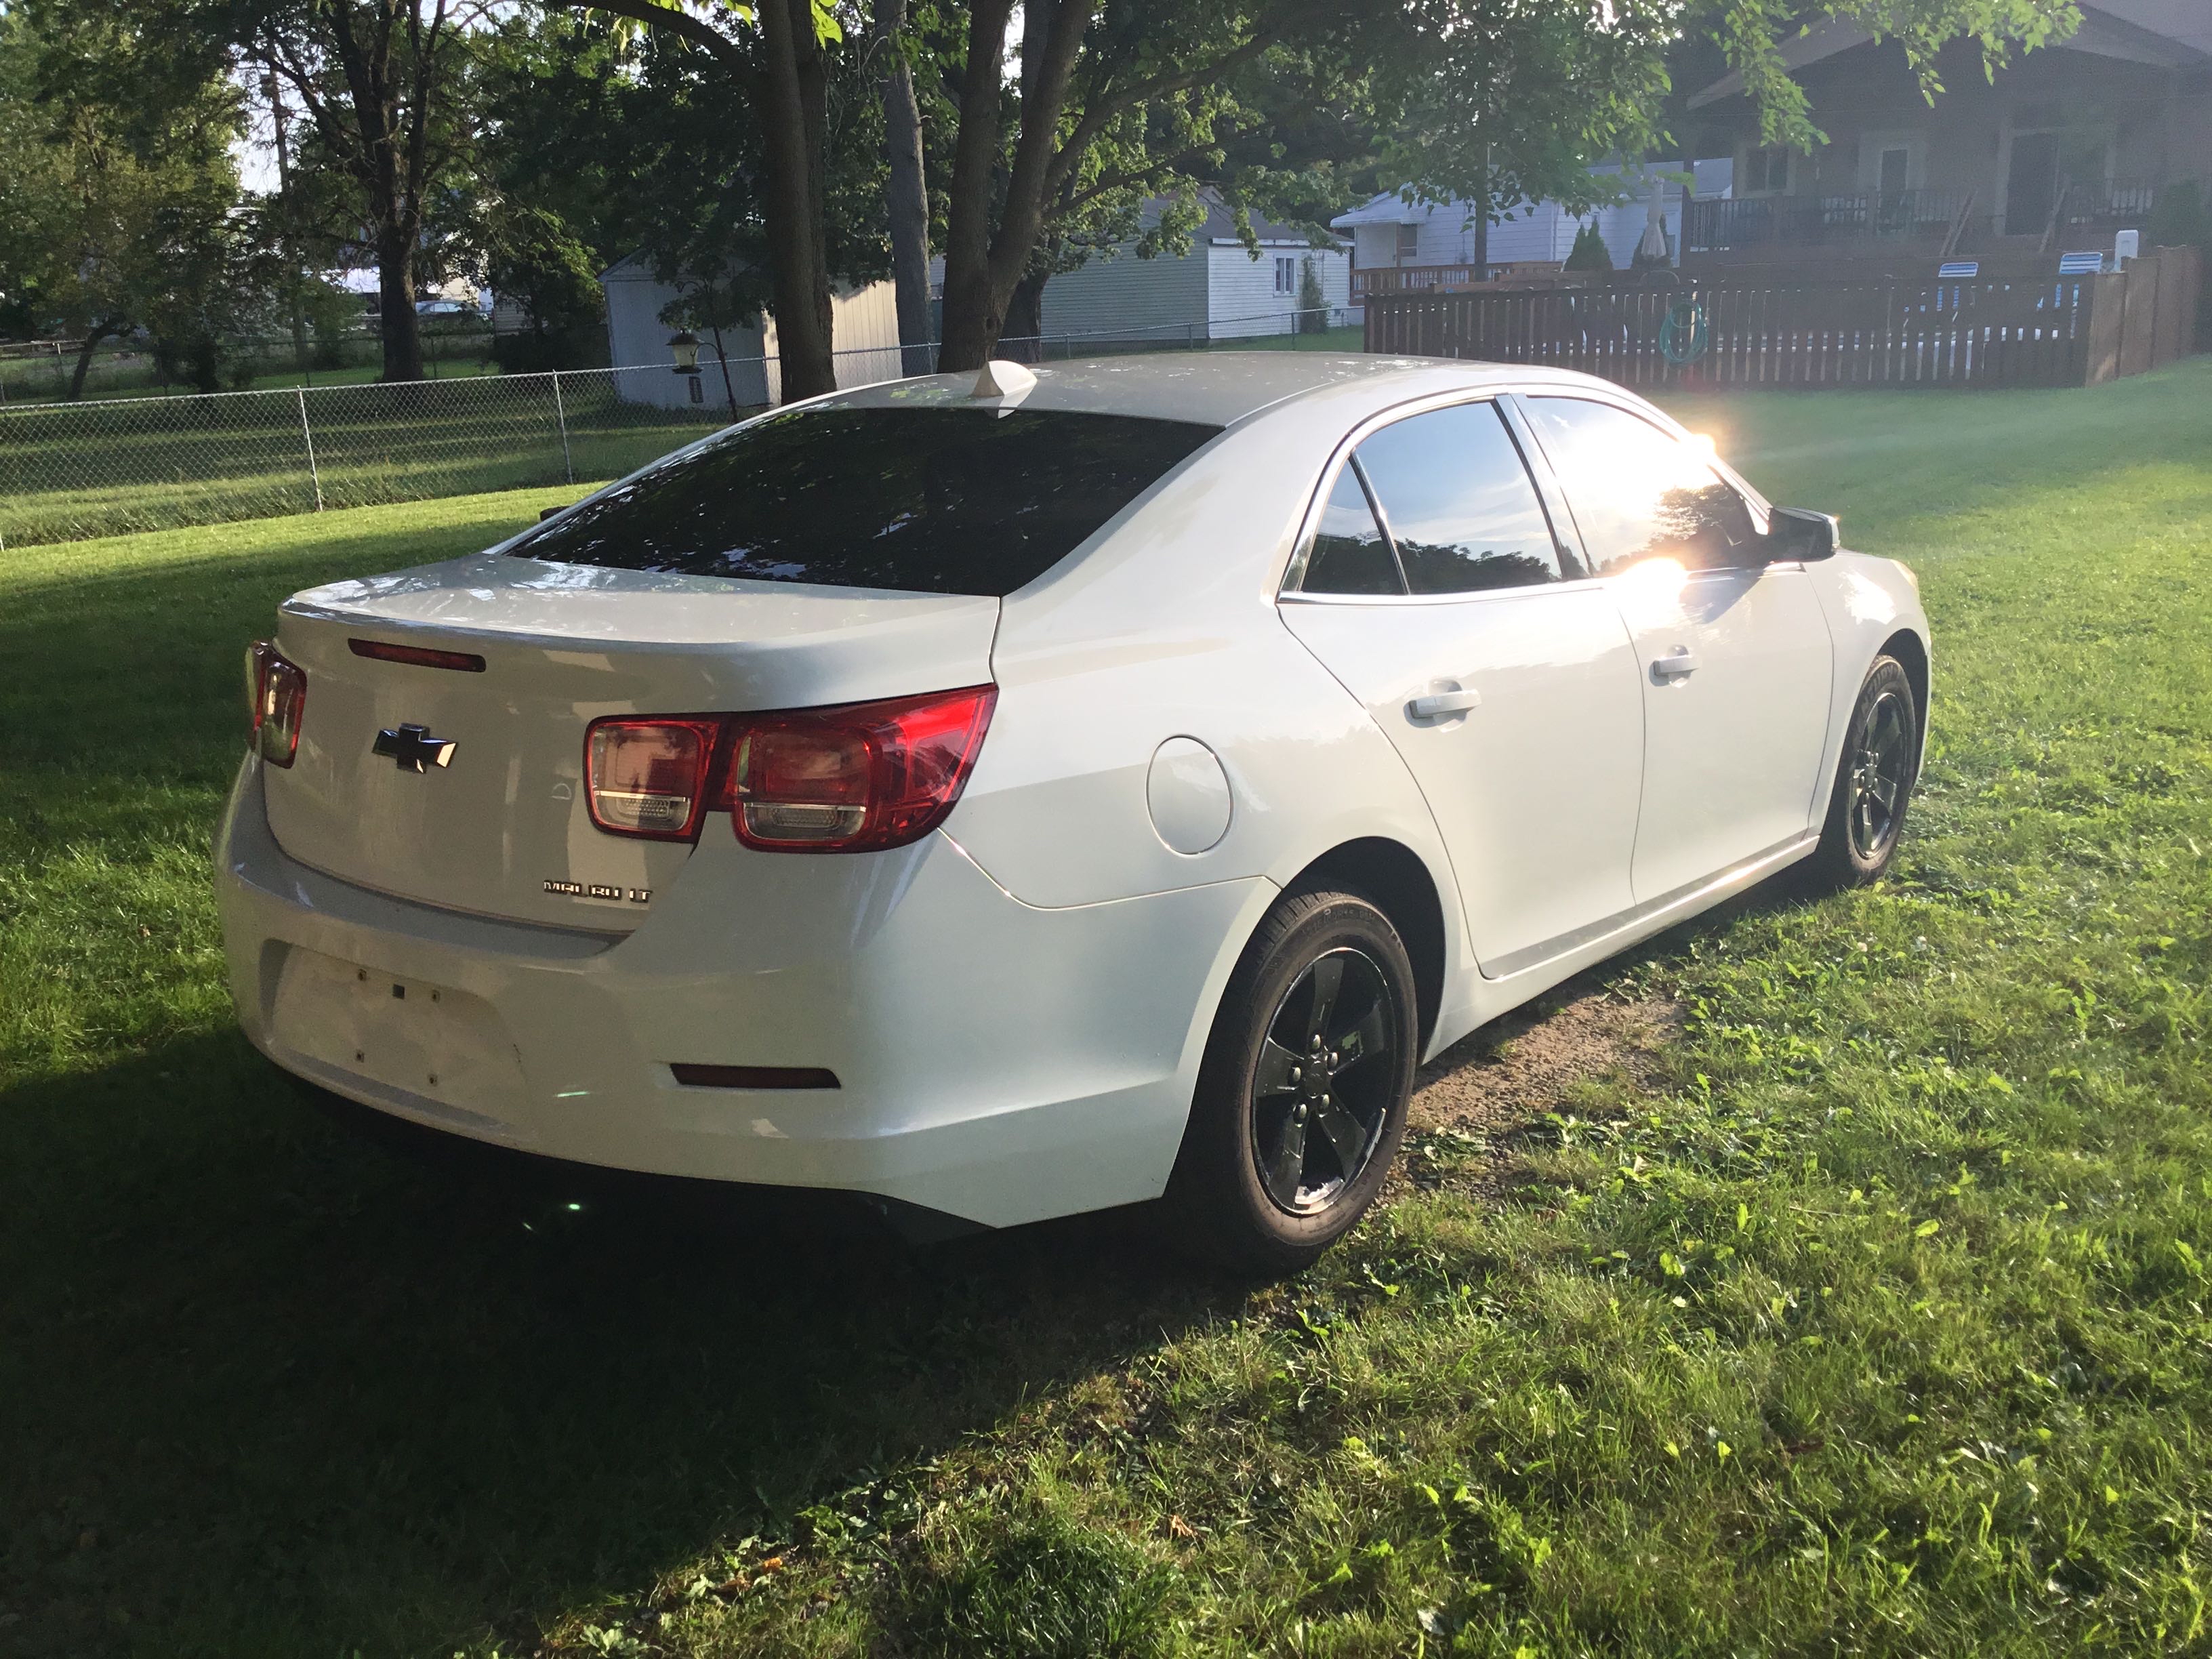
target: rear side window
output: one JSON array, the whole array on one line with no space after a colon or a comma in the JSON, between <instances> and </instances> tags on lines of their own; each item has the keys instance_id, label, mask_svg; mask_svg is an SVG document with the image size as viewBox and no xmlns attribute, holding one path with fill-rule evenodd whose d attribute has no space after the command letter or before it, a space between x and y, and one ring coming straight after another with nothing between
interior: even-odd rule
<instances>
[{"instance_id":1,"label":"rear side window","mask_svg":"<svg viewBox=\"0 0 2212 1659\"><path fill-rule=\"evenodd\" d=\"M643 571L855 587L1003 597L1042 574L1221 428L1212 425L1111 415L1024 410L828 408L772 416L615 489L525 539L513 555L554 562Z\"/></svg>"},{"instance_id":2,"label":"rear side window","mask_svg":"<svg viewBox=\"0 0 2212 1659\"><path fill-rule=\"evenodd\" d=\"M1540 584L1560 580L1561 565L1548 520L1512 438L1492 404L1480 403L1453 406L1413 416L1377 431L1360 445L1356 455L1375 494L1413 594L1438 594Z\"/></svg>"},{"instance_id":3,"label":"rear side window","mask_svg":"<svg viewBox=\"0 0 2212 1659\"><path fill-rule=\"evenodd\" d=\"M1358 595L1396 595L1404 592L1399 570L1358 475L1356 460L1343 467L1323 510L1301 586L1305 592Z\"/></svg>"}]
</instances>

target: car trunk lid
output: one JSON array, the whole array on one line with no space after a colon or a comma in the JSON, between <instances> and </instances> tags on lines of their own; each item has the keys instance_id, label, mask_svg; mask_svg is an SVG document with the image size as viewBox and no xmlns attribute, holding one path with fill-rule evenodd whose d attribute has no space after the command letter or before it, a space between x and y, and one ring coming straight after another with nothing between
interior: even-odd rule
<instances>
[{"instance_id":1,"label":"car trunk lid","mask_svg":"<svg viewBox=\"0 0 2212 1659\"><path fill-rule=\"evenodd\" d=\"M592 823L583 788L585 731L600 715L685 714L825 706L988 682L997 599L832 588L568 566L489 555L302 592L281 608L277 646L307 672L307 692L295 764L268 769L265 793L271 830L289 854L327 873L408 899L479 914L606 931L629 931L682 868L690 845L611 836ZM446 666L360 654L365 646L453 653L470 661ZM717 815L701 833L731 833Z\"/></svg>"}]
</instances>

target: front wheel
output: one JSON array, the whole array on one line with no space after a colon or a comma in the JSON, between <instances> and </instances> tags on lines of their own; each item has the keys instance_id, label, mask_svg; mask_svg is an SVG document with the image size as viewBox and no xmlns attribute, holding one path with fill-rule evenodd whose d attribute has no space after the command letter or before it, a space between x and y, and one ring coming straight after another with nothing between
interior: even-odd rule
<instances>
[{"instance_id":1,"label":"front wheel","mask_svg":"<svg viewBox=\"0 0 2212 1659\"><path fill-rule=\"evenodd\" d=\"M1355 1224L1376 1197L1401 1139L1417 1058L1418 1022L1413 971L1406 948L1389 918L1364 896L1328 890L1288 894L1267 916L1231 976L1204 1059L1185 1139L1164 1204L1181 1248L1231 1268L1281 1273L1306 1266Z\"/></svg>"},{"instance_id":2,"label":"front wheel","mask_svg":"<svg viewBox=\"0 0 2212 1659\"><path fill-rule=\"evenodd\" d=\"M1908 676L1897 659L1881 655L1872 664L1847 726L1828 811L1819 845L1806 866L1807 878L1817 888L1829 890L1868 884L1881 877L1893 860L1917 778L1922 744L1919 714Z\"/></svg>"}]
</instances>

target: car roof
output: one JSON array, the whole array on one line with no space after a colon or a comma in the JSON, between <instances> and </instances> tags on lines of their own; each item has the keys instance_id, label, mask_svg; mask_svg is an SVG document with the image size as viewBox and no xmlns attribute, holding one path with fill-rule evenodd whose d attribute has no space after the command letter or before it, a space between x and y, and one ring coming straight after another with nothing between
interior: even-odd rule
<instances>
[{"instance_id":1,"label":"car roof","mask_svg":"<svg viewBox=\"0 0 2212 1659\"><path fill-rule=\"evenodd\" d=\"M1037 384L1016 401L1024 410L1115 414L1226 426L1290 399L1336 387L1359 385L1371 387L1383 404L1419 391L1545 381L1591 384L1586 376L1523 366L1429 358L1278 350L1223 349L1206 352L1149 353L1030 366ZM976 374L960 372L884 383L828 395L811 407L973 407Z\"/></svg>"}]
</instances>

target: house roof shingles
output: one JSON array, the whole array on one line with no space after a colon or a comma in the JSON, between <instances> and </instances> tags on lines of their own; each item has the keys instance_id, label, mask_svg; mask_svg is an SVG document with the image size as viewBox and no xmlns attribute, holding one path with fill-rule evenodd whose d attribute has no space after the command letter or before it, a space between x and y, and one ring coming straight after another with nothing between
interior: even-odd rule
<instances>
[{"instance_id":1,"label":"house roof shingles","mask_svg":"<svg viewBox=\"0 0 2212 1659\"><path fill-rule=\"evenodd\" d=\"M2073 35L2053 44L2062 48L2171 67L2184 67L2212 59L2212 6L2204 0L2099 0L2081 5L2081 25ZM1793 71L1867 43L1875 38L1865 29L1832 20L1781 44L1780 52L1785 66ZM1694 94L1688 103L1696 109L1743 93L1742 75L1733 71Z\"/></svg>"}]
</instances>

